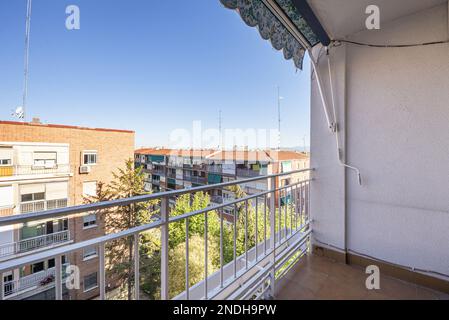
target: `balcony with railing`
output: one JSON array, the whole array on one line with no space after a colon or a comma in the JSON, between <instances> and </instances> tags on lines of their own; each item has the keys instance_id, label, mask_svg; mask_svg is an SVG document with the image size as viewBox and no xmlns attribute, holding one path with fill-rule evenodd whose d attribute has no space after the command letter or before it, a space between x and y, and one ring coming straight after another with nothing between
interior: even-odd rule
<instances>
[{"instance_id":1,"label":"balcony with railing","mask_svg":"<svg viewBox=\"0 0 449 320\"><path fill-rule=\"evenodd\" d=\"M210 173L215 173L219 174L223 173L223 167L220 165L210 165L207 167L207 171Z\"/></svg>"},{"instance_id":2,"label":"balcony with railing","mask_svg":"<svg viewBox=\"0 0 449 320\"><path fill-rule=\"evenodd\" d=\"M24 202L20 204L20 211L22 214L27 213L38 212L42 211L55 209L67 207L68 203L68 199L58 199L54 200L41 200L28 202Z\"/></svg>"},{"instance_id":3,"label":"balcony with railing","mask_svg":"<svg viewBox=\"0 0 449 320\"><path fill-rule=\"evenodd\" d=\"M70 174L70 164L56 164L58 165L46 166L22 165L0 166L0 177L24 176L33 175L61 174Z\"/></svg>"},{"instance_id":4,"label":"balcony with railing","mask_svg":"<svg viewBox=\"0 0 449 320\"><path fill-rule=\"evenodd\" d=\"M261 173L260 171L250 170L252 169L247 169L237 168L236 173L238 177L256 177L261 175Z\"/></svg>"},{"instance_id":5,"label":"balcony with railing","mask_svg":"<svg viewBox=\"0 0 449 320\"><path fill-rule=\"evenodd\" d=\"M146 291L148 278L156 276L148 273L147 235L152 234L158 238L157 259L160 268L158 293L160 299L264 299L274 297L287 299L310 298L365 298L370 299L404 297L405 292L414 292L415 298L431 292L427 289L411 284L399 285L396 279L385 280L385 290L376 294L363 287L366 279L365 273L354 267L319 258L311 253L312 229L312 215L310 203L313 178L278 187L275 180L289 175L314 170L300 170L292 172L257 177L188 189L172 191L29 214L0 218L0 226L64 217L87 212L114 212L117 207L152 201L157 201L157 213L153 218L134 227L87 240L58 247L0 262L0 275L43 260L56 259L55 274L54 278L56 299L62 299L63 284L62 279L62 257L94 246L98 247L98 299L116 298L111 296L110 280L106 271L112 266L106 265L106 255L124 240L132 244L132 251L126 252L120 246L120 255L129 255L133 262L122 276L129 279L130 299L149 299ZM213 197L212 203L203 209L174 215L170 201L179 196L222 189L241 184L254 183L263 180L269 189L218 204ZM183 245L174 264L172 259L174 252L169 246L174 236ZM191 226L199 221L203 224L202 246L197 246L198 239ZM185 231L181 238L169 231L176 225ZM203 259L201 278L197 274L198 265L193 265L199 256ZM440 293L431 291L433 297L446 297ZM4 292L9 292L5 282L0 288L5 288ZM232 206L231 214L224 211ZM280 201L287 196L289 201ZM174 274L171 268L178 268ZM172 283L179 283L173 288Z\"/></svg>"},{"instance_id":6,"label":"balcony with railing","mask_svg":"<svg viewBox=\"0 0 449 320\"><path fill-rule=\"evenodd\" d=\"M42 235L35 237L25 239L7 244L0 245L0 259L11 258L11 256L27 253L32 251L62 244L70 241L70 233L68 229L64 231L58 232Z\"/></svg>"},{"instance_id":7,"label":"balcony with railing","mask_svg":"<svg viewBox=\"0 0 449 320\"><path fill-rule=\"evenodd\" d=\"M12 300L21 299L24 295L30 296L39 292L45 291L55 287L56 267L52 267L26 276L21 277L17 279L4 282L3 287L3 300ZM61 265L61 269L64 269L69 265L67 264ZM64 280L65 276L65 272L62 272L61 276Z\"/></svg>"},{"instance_id":8,"label":"balcony with railing","mask_svg":"<svg viewBox=\"0 0 449 320\"><path fill-rule=\"evenodd\" d=\"M15 206L11 205L13 206L8 206L0 207L0 217L2 217L9 216L14 214L14 210Z\"/></svg>"},{"instance_id":9,"label":"balcony with railing","mask_svg":"<svg viewBox=\"0 0 449 320\"><path fill-rule=\"evenodd\" d=\"M106 275L105 255L112 244L125 239L133 239L134 247L132 254L134 270L128 275L133 278L132 295L133 299L140 299L143 292L140 288L147 276L142 264L147 258L142 252L144 235L149 232L158 232L160 236L160 299L202 299L237 298L246 299L263 298L269 295L292 261L298 260L308 251L311 233L309 204L310 180L306 180L281 188L276 187L276 175L272 175L187 189L164 192L108 202L102 202L10 217L0 218L0 226L65 217L86 212L106 210L123 205L151 201L159 201L157 219L152 219L135 227L84 241L25 255L19 259L15 258L0 262L0 274L44 260L56 259L55 277L56 299L62 299L62 281L61 274L62 270L61 257L93 246L99 246L99 299L106 299L108 279ZM193 194L197 192L208 192L217 188L223 188L259 180L266 180L271 186L270 190L250 195L221 204L212 204L200 210L179 215L174 215L169 204L170 199L185 194ZM200 217L204 217L204 240L210 238L209 229L215 221L219 226L219 242L212 244L219 251L218 265L204 264L203 279L192 278L192 266L189 258L193 258L193 235L190 235L190 223ZM186 232L184 240L185 245L184 276L185 285L184 289L171 289L170 282L179 280L170 277L169 262L170 249L169 242L173 235L169 231L170 224L184 225ZM288 188L294 199L284 207L277 206L276 198L280 190ZM211 247L205 245L202 250L206 261L210 261L212 254ZM230 206L235 207L233 220L225 217L224 209ZM237 237L241 237L243 230L245 235L243 249L237 244ZM53 244L57 239L35 240ZM231 243L224 241L225 231L231 238ZM5 293L12 291L4 285ZM255 234L248 231L255 230Z\"/></svg>"}]
</instances>

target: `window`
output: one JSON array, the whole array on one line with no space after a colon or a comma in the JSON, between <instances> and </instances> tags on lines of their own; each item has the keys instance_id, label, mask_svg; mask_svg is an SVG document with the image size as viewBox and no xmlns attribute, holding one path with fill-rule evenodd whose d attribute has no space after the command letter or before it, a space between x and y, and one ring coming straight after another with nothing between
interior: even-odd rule
<instances>
[{"instance_id":1,"label":"window","mask_svg":"<svg viewBox=\"0 0 449 320\"><path fill-rule=\"evenodd\" d=\"M54 258L49 260L48 261L48 267L49 269L55 267L55 262L56 262Z\"/></svg>"},{"instance_id":2,"label":"window","mask_svg":"<svg viewBox=\"0 0 449 320\"><path fill-rule=\"evenodd\" d=\"M45 199L45 194L44 192L40 192L38 193L26 194L22 194L21 197L21 202L27 202L43 200Z\"/></svg>"},{"instance_id":3,"label":"window","mask_svg":"<svg viewBox=\"0 0 449 320\"><path fill-rule=\"evenodd\" d=\"M90 214L83 217L83 227L84 229L89 228L95 227L97 226L96 215L97 214Z\"/></svg>"},{"instance_id":4,"label":"window","mask_svg":"<svg viewBox=\"0 0 449 320\"><path fill-rule=\"evenodd\" d=\"M90 152L85 151L87 152L83 152L83 164L86 165L93 165L97 164L97 152L95 151Z\"/></svg>"},{"instance_id":5,"label":"window","mask_svg":"<svg viewBox=\"0 0 449 320\"><path fill-rule=\"evenodd\" d=\"M97 287L97 272L93 273L84 277L84 291L88 291L93 289Z\"/></svg>"},{"instance_id":6,"label":"window","mask_svg":"<svg viewBox=\"0 0 449 320\"><path fill-rule=\"evenodd\" d=\"M0 166L10 166L12 163L11 159L0 159Z\"/></svg>"},{"instance_id":7,"label":"window","mask_svg":"<svg viewBox=\"0 0 449 320\"><path fill-rule=\"evenodd\" d=\"M87 260L92 258L97 257L98 253L97 252L97 247L95 246L90 246L92 247L88 247L83 250L83 260Z\"/></svg>"},{"instance_id":8,"label":"window","mask_svg":"<svg viewBox=\"0 0 449 320\"><path fill-rule=\"evenodd\" d=\"M32 265L31 268L31 273L33 274L44 270L45 268L44 262L43 261Z\"/></svg>"},{"instance_id":9,"label":"window","mask_svg":"<svg viewBox=\"0 0 449 320\"><path fill-rule=\"evenodd\" d=\"M37 167L52 168L56 167L57 163L57 153L55 152L35 152L33 156L34 160L34 166Z\"/></svg>"},{"instance_id":10,"label":"window","mask_svg":"<svg viewBox=\"0 0 449 320\"><path fill-rule=\"evenodd\" d=\"M85 196L90 197L88 196L95 197L96 195L97 183L96 181L92 181L90 182L84 182L83 185L83 196Z\"/></svg>"}]
</instances>

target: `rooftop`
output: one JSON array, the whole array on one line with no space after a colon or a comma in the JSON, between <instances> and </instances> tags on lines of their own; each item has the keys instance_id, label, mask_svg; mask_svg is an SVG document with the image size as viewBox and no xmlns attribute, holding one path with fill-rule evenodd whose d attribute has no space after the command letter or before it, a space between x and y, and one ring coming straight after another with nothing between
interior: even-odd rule
<instances>
[{"instance_id":1,"label":"rooftop","mask_svg":"<svg viewBox=\"0 0 449 320\"><path fill-rule=\"evenodd\" d=\"M207 150L184 150L180 149L154 148L142 148L135 151L136 154L151 155L177 156L192 157L206 157L211 160L235 160L240 161L244 160L273 161L281 161L296 160L309 159L308 155L299 152L282 150L231 150L227 151Z\"/></svg>"},{"instance_id":2,"label":"rooftop","mask_svg":"<svg viewBox=\"0 0 449 320\"><path fill-rule=\"evenodd\" d=\"M6 121L0 121L0 125L7 125L28 126L40 127L53 128L73 129L82 130L91 130L95 131L112 132L130 133L134 134L135 132L136 131L128 130L115 129L103 128L94 128L78 126L65 125L51 124L44 124L36 122L28 122Z\"/></svg>"}]
</instances>

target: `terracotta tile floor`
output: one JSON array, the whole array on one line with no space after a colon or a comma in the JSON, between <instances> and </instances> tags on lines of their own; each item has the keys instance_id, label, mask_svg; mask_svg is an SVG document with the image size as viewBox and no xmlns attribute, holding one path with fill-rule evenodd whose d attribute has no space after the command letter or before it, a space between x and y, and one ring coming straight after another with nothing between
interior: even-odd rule
<instances>
[{"instance_id":1,"label":"terracotta tile floor","mask_svg":"<svg viewBox=\"0 0 449 320\"><path fill-rule=\"evenodd\" d=\"M276 298L280 300L327 299L339 300L354 299L360 300L369 299L375 300L382 299L392 300L401 299L418 299L429 300L440 299L449 300L449 295L426 288L387 276L381 274L380 284L381 290L368 290L365 286L365 281L368 276L361 267L345 265L334 261L330 259L311 255L303 258L279 283L279 291Z\"/></svg>"}]
</instances>

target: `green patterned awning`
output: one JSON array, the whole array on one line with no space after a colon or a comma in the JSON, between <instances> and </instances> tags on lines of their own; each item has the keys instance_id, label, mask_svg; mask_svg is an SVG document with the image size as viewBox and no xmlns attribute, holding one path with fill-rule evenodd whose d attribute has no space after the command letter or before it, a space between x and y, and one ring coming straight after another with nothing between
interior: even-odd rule
<instances>
[{"instance_id":1,"label":"green patterned awning","mask_svg":"<svg viewBox=\"0 0 449 320\"><path fill-rule=\"evenodd\" d=\"M227 8L232 9L237 11L248 26L257 27L262 38L266 40L270 40L274 48L283 51L284 58L288 60L292 59L297 68L302 69L303 60L306 49L279 20L266 5L263 0L220 0L223 5ZM296 6L289 0L272 0L271 2L278 6L284 13L295 27L301 34L311 47L319 42L318 38L305 20L297 10Z\"/></svg>"}]
</instances>

